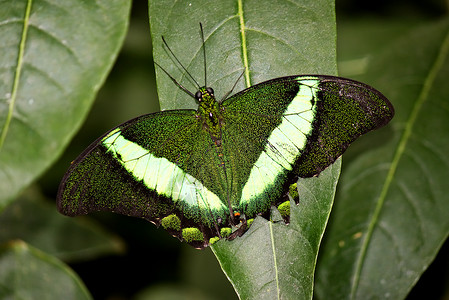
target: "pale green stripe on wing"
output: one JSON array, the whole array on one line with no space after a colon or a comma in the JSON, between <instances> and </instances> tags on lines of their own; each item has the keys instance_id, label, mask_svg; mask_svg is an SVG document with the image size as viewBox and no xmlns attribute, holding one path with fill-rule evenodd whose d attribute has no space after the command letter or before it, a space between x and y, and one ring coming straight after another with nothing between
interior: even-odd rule
<instances>
[{"instance_id":1,"label":"pale green stripe on wing","mask_svg":"<svg viewBox=\"0 0 449 300\"><path fill-rule=\"evenodd\" d=\"M275 184L277 178L287 171L291 171L294 163L306 145L308 136L312 131L312 122L316 113L317 97L316 92L318 89L319 79L312 77L308 78L300 77L297 80L300 85L298 93L285 110L281 124L276 127L271 133L267 140L267 144L251 170L247 183L243 187L240 203L243 206L258 198L268 189L270 185Z\"/></svg>"},{"instance_id":2,"label":"pale green stripe on wing","mask_svg":"<svg viewBox=\"0 0 449 300\"><path fill-rule=\"evenodd\" d=\"M205 187L202 183L170 161L163 157L157 157L151 154L150 152L134 142L128 140L122 136L118 127L103 138L102 143L119 163L138 181L142 182L148 189L155 191L160 195L170 198L176 203L192 212L197 218L199 214L206 216L212 212L213 214L222 212L228 210L227 206L222 203L219 197Z\"/></svg>"}]
</instances>

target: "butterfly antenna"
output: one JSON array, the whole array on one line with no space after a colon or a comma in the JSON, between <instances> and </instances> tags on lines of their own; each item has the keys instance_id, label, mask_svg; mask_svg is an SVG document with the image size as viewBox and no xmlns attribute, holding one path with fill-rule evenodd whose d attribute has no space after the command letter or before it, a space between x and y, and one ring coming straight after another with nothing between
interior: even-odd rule
<instances>
[{"instance_id":1,"label":"butterfly antenna","mask_svg":"<svg viewBox=\"0 0 449 300\"><path fill-rule=\"evenodd\" d=\"M188 71L180 61L175 55L165 40L165 39L162 35L162 38L163 42L169 51L177 62L186 73L192 80L197 86L199 89L200 87L200 86L196 80L194 78Z\"/></svg>"},{"instance_id":2,"label":"butterfly antenna","mask_svg":"<svg viewBox=\"0 0 449 300\"><path fill-rule=\"evenodd\" d=\"M178 83L176 79L172 76L160 65L158 63L154 62L169 78L181 89L189 95L194 98L195 98L194 94L192 93L186 88L179 83Z\"/></svg>"},{"instance_id":3,"label":"butterfly antenna","mask_svg":"<svg viewBox=\"0 0 449 300\"><path fill-rule=\"evenodd\" d=\"M201 21L200 23L200 27L202 42L203 53L204 71L204 86L208 87L207 86L207 70L206 56L205 43L203 27Z\"/></svg>"},{"instance_id":4,"label":"butterfly antenna","mask_svg":"<svg viewBox=\"0 0 449 300\"><path fill-rule=\"evenodd\" d=\"M227 98L232 92L244 74L246 69L244 68L243 72L240 75L234 84L230 91L229 91L224 95L220 101L221 102L227 99Z\"/></svg>"}]
</instances>

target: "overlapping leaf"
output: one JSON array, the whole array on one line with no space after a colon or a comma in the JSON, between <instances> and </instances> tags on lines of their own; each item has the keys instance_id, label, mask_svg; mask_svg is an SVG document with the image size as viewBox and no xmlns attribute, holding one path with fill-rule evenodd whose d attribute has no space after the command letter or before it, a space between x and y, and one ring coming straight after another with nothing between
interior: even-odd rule
<instances>
[{"instance_id":1,"label":"overlapping leaf","mask_svg":"<svg viewBox=\"0 0 449 300\"><path fill-rule=\"evenodd\" d=\"M449 175L449 140L446 135L449 130L449 91L447 87L447 76L449 72L449 22L445 20L416 30L386 48L383 53L374 56L363 80L382 90L395 106L397 114L389 126L370 136L371 141L366 143L361 152L355 153L356 159L342 174L341 188L322 252L317 277L317 291L320 299L336 298L341 299L400 299L405 297L433 259L449 233L449 204L447 179Z\"/></svg>"},{"instance_id":2,"label":"overlapping leaf","mask_svg":"<svg viewBox=\"0 0 449 300\"><path fill-rule=\"evenodd\" d=\"M74 0L64 1L20 1L1 1L0 24L1 47L0 67L0 211L20 191L55 161L84 119L97 92L113 63L122 43L127 27L130 1L113 0L102 0L82 2Z\"/></svg>"},{"instance_id":3,"label":"overlapping leaf","mask_svg":"<svg viewBox=\"0 0 449 300\"><path fill-rule=\"evenodd\" d=\"M7 299L93 299L86 288L75 273L57 259L46 254L32 247L21 241L16 241L0 246L0 299Z\"/></svg>"},{"instance_id":4,"label":"overlapping leaf","mask_svg":"<svg viewBox=\"0 0 449 300\"><path fill-rule=\"evenodd\" d=\"M207 61L207 85L213 87L218 99L231 89L240 74L244 72L243 79L236 84L235 92L265 80L282 76L308 73L335 74L335 19L332 1L283 1L262 3L258 1L223 1L219 3L212 1L196 1L191 3L164 1L150 1L150 24L152 32L155 60L161 65L185 87L195 92L195 84L176 63L162 44L161 35L165 37L170 47L200 85L204 85L204 67L199 22L203 23ZM300 205L292 209L292 223L288 226L258 218L246 234L232 242L223 241L213 246L213 250L241 299L278 299L311 298L313 289L313 275L318 248L332 204L336 184L339 174L339 163L320 176L300 185ZM181 108L196 108L197 104L171 81L161 70L157 70L158 92L162 108L168 109ZM269 22L273 11L280 12L275 21Z\"/></svg>"}]
</instances>

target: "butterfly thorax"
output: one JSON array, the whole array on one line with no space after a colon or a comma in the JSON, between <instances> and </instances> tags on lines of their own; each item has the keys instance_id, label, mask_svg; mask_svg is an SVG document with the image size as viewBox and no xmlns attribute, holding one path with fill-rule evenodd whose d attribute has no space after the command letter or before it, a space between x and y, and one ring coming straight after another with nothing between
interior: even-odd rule
<instances>
[{"instance_id":1,"label":"butterfly thorax","mask_svg":"<svg viewBox=\"0 0 449 300\"><path fill-rule=\"evenodd\" d=\"M208 87L201 87L195 95L195 97L199 103L197 114L198 117L202 123L205 130L208 131L212 139L217 146L221 146L221 128L223 120L222 115L219 104L216 100L214 94L213 89Z\"/></svg>"}]
</instances>

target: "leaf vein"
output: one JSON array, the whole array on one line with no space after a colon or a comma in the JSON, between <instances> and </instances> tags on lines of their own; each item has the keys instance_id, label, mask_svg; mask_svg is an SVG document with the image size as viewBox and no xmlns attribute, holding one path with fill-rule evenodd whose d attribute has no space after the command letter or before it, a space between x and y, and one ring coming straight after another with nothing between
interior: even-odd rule
<instances>
[{"instance_id":1,"label":"leaf vein","mask_svg":"<svg viewBox=\"0 0 449 300\"><path fill-rule=\"evenodd\" d=\"M269 222L270 233L270 237L272 246L273 258L275 274L276 285L277 293L277 299L280 299L280 295L279 278L276 253L274 242L273 226L272 222Z\"/></svg>"},{"instance_id":2,"label":"leaf vein","mask_svg":"<svg viewBox=\"0 0 449 300\"><path fill-rule=\"evenodd\" d=\"M25 50L25 46L27 38L28 29L28 25L30 17L31 8L32 4L32 0L28 0L24 17L23 22L23 26L22 35L19 47L19 54L18 54L16 70L10 99L8 100L9 104L8 111L5 122L2 129L0 137L0 152L3 147L4 142L6 138L12 118L15 104L17 97L19 82L20 77L23 65L23 59Z\"/></svg>"},{"instance_id":3,"label":"leaf vein","mask_svg":"<svg viewBox=\"0 0 449 300\"><path fill-rule=\"evenodd\" d=\"M240 30L241 36L242 48L243 62L245 70L245 79L246 87L250 87L252 85L251 83L249 71L248 54L246 36L245 25L245 21L243 13L243 0L238 0L238 11Z\"/></svg>"}]
</instances>

